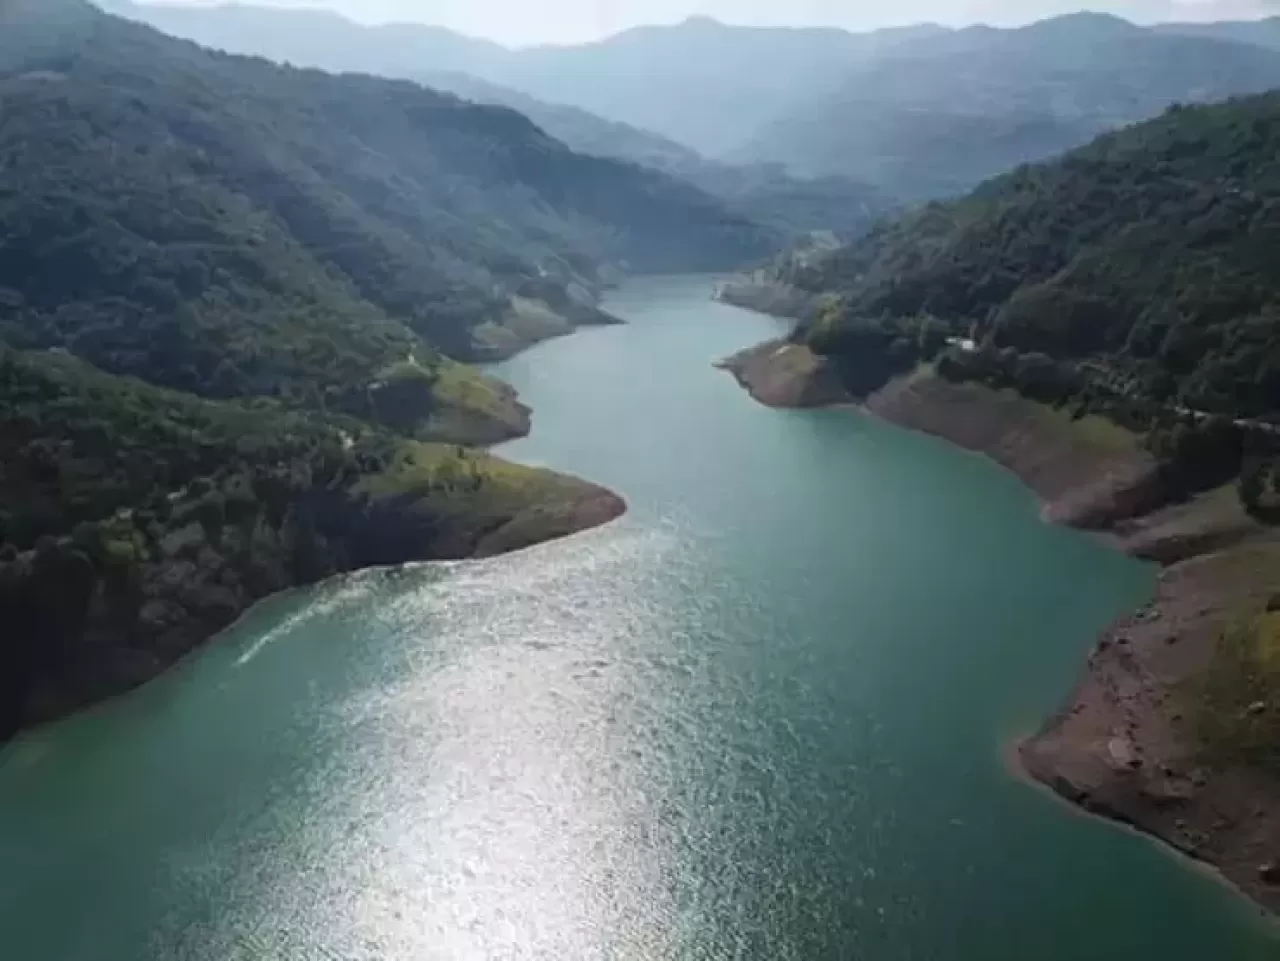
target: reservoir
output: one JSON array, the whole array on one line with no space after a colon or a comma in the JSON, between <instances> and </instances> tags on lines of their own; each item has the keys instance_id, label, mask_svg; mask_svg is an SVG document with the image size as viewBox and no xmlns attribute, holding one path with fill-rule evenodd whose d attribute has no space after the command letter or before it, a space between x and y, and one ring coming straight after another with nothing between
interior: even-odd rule
<instances>
[{"instance_id":1,"label":"reservoir","mask_svg":"<svg viewBox=\"0 0 1280 961\"><path fill-rule=\"evenodd\" d=\"M25 961L378 961L396 959L720 959L906 961L1252 961L1280 953L1255 910L1210 878L1139 837L1076 813L1008 772L1004 748L1060 706L1098 631L1151 594L1155 571L1039 521L1037 501L1017 480L986 461L849 411L775 411L756 404L711 362L781 331L780 322L710 301L712 279L637 280L605 304L629 323L546 343L498 367L536 412L532 436L499 449L504 456L578 474L624 494L632 510L609 527L490 561L367 572L271 600L168 675L132 694L0 748L0 955Z\"/></svg>"}]
</instances>

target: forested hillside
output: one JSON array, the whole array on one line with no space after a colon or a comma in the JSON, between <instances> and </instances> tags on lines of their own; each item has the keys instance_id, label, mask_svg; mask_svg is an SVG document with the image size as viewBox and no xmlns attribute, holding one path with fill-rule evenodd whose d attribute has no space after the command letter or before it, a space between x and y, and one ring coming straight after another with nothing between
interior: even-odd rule
<instances>
[{"instance_id":1,"label":"forested hillside","mask_svg":"<svg viewBox=\"0 0 1280 961\"><path fill-rule=\"evenodd\" d=\"M577 301L615 267L648 270L723 268L763 254L775 238L690 186L633 166L575 154L512 111L468 104L411 84L298 70L209 52L68 0L24 0L6 5L0 47L0 157L0 214L7 228L0 246L0 297L5 337L22 346L63 346L105 368L213 396L267 393L327 399L351 411L380 370L413 354L432 368L435 348L465 358L483 347L486 326L503 324L515 296Z\"/></svg>"},{"instance_id":2,"label":"forested hillside","mask_svg":"<svg viewBox=\"0 0 1280 961\"><path fill-rule=\"evenodd\" d=\"M945 31L940 27L923 25L855 34L840 29L736 26L705 17L692 17L679 24L638 27L594 43L568 47L541 47L524 51L494 79L548 101L573 104L594 113L657 132L691 146L710 157L719 158L750 137L762 121L829 91L861 58Z\"/></svg>"},{"instance_id":3,"label":"forested hillside","mask_svg":"<svg viewBox=\"0 0 1280 961\"><path fill-rule=\"evenodd\" d=\"M836 92L787 110L731 157L740 161L778 161L803 174L837 174L868 182L908 199L958 194L1021 163L1040 160L1087 142L1101 132L1155 116L1174 103L1210 102L1233 95L1263 92L1280 85L1280 53L1250 43L1148 30L1107 15L1079 14L1048 20L1015 30L975 27L899 45L851 66Z\"/></svg>"},{"instance_id":4,"label":"forested hillside","mask_svg":"<svg viewBox=\"0 0 1280 961\"><path fill-rule=\"evenodd\" d=\"M828 256L781 269L786 279L801 288L838 297L800 332L821 352L840 356L889 345L909 362L922 344L936 350L943 335L973 336L983 347L975 353L956 352L951 365L988 371L1052 400L1085 394L1153 415L1192 411L1280 423L1280 92L1207 107L1174 108L1159 119L1107 136L1052 163L1025 167L990 182L959 202L932 204Z\"/></svg>"},{"instance_id":5,"label":"forested hillside","mask_svg":"<svg viewBox=\"0 0 1280 961\"><path fill-rule=\"evenodd\" d=\"M421 444L353 419L288 408L270 400L212 402L105 373L61 352L22 353L0 346L0 738L33 721L44 720L149 679L264 596L353 568L435 558L456 558L517 548L608 520L623 510L620 499L585 482L511 464L458 446Z\"/></svg>"}]
</instances>

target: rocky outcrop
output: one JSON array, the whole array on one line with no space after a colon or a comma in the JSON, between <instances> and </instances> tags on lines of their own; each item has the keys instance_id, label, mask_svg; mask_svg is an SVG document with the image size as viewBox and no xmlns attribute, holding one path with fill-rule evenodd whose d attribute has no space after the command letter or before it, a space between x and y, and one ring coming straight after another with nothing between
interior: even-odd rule
<instances>
[{"instance_id":1,"label":"rocky outcrop","mask_svg":"<svg viewBox=\"0 0 1280 961\"><path fill-rule=\"evenodd\" d=\"M806 345L776 339L742 351L717 363L716 367L730 372L755 399L769 406L784 408L820 407L854 402L855 398L844 387L839 376L827 361L817 355Z\"/></svg>"}]
</instances>

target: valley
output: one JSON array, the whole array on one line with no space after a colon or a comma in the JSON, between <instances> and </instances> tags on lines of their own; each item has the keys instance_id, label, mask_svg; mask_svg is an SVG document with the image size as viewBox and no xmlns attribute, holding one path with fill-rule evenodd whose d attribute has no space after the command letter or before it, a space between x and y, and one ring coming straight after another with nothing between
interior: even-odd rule
<instances>
[{"instance_id":1,"label":"valley","mask_svg":"<svg viewBox=\"0 0 1280 961\"><path fill-rule=\"evenodd\" d=\"M1106 13L1074 13L1010 27L917 25L870 30L732 25L701 15L573 44L509 46L426 24L363 24L324 9L71 0L6 0L0 16L0 835L18 867L0 881L0 932L33 956L82 957L85 931L51 921L68 877L109 932L95 957L417 957L429 946L451 957L846 957L1081 958L1270 957L1275 934L1253 909L1280 910L1280 53L1275 20L1137 24ZM1027 780L1212 867L1253 905L1100 821L1069 818Z\"/></svg>"}]
</instances>

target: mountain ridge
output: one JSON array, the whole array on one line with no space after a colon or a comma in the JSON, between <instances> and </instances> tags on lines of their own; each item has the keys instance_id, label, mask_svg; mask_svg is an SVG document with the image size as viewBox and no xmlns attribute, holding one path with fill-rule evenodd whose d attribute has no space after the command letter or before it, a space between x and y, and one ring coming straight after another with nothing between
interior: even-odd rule
<instances>
[{"instance_id":1,"label":"mountain ridge","mask_svg":"<svg viewBox=\"0 0 1280 961\"><path fill-rule=\"evenodd\" d=\"M1280 53L1236 41L1158 33L1111 16L1079 14L1043 21L1018 29L969 28L894 48L849 69L842 92L787 114L730 157L738 161L777 162L804 174L836 173L875 184L910 201L961 193L1021 163L1038 161L1087 142L1106 130L1148 119L1172 104L1201 102L1260 92L1280 86ZM952 161L944 170L931 160L943 149Z\"/></svg>"},{"instance_id":2,"label":"mountain ridge","mask_svg":"<svg viewBox=\"0 0 1280 961\"><path fill-rule=\"evenodd\" d=\"M818 89L838 78L844 59L868 48L899 43L943 29L925 24L858 35L838 28L737 27L710 21L633 28L591 44L547 45L513 49L418 24L368 28L344 19L344 37L328 37L322 51L308 45L308 38L286 28L290 12L238 4L199 8L111 0L114 10L211 45L284 61L300 57L330 69L408 76L427 70L456 71L520 91L550 104L564 104L673 139L712 158L745 138L757 115L784 109L800 89ZM663 91L662 106L653 110L635 95L635 76L644 76ZM726 78L737 75L740 90L731 95L724 84ZM373 43L350 44L361 31Z\"/></svg>"},{"instance_id":3,"label":"mountain ridge","mask_svg":"<svg viewBox=\"0 0 1280 961\"><path fill-rule=\"evenodd\" d=\"M590 314L590 292L626 264L641 270L728 266L764 253L776 238L689 185L633 166L573 153L512 110L475 105L404 82L299 70L209 51L150 29L66 3L67 26L54 26L45 7L25 27L12 6L0 44L0 92L5 102L3 207L11 234L0 248L0 282L20 316L8 328L26 346L65 346L118 373L174 375L169 386L220 396L252 393L310 370L298 388L317 403L330 387L341 391L349 410L369 413L364 391L380 370L415 353L429 371L438 365L434 350L463 360L486 355L490 328L503 326L518 297L537 300L566 315ZM164 329L205 359L199 365L153 365ZM285 327L316 341L316 361L301 358L281 336ZM65 268L70 281L52 281Z\"/></svg>"},{"instance_id":4,"label":"mountain ridge","mask_svg":"<svg viewBox=\"0 0 1280 961\"><path fill-rule=\"evenodd\" d=\"M729 203L747 216L793 234L827 229L851 236L894 207L892 200L872 186L834 177L797 179L771 166L736 167L706 158L693 149L657 133L596 115L576 106L548 102L491 78L504 70L480 65L472 72L448 67L464 61L446 59L443 68L432 64L431 43L415 44L414 36L437 36L439 28L404 27L388 55L383 28L364 27L330 12L322 14L328 28L320 36L307 33L307 15L240 4L207 8L139 5L120 0L115 6L131 17L168 32L227 52L264 56L275 61L339 72L352 70L416 82L479 103L506 106L532 119L541 129L580 153L637 163L681 179Z\"/></svg>"}]
</instances>

